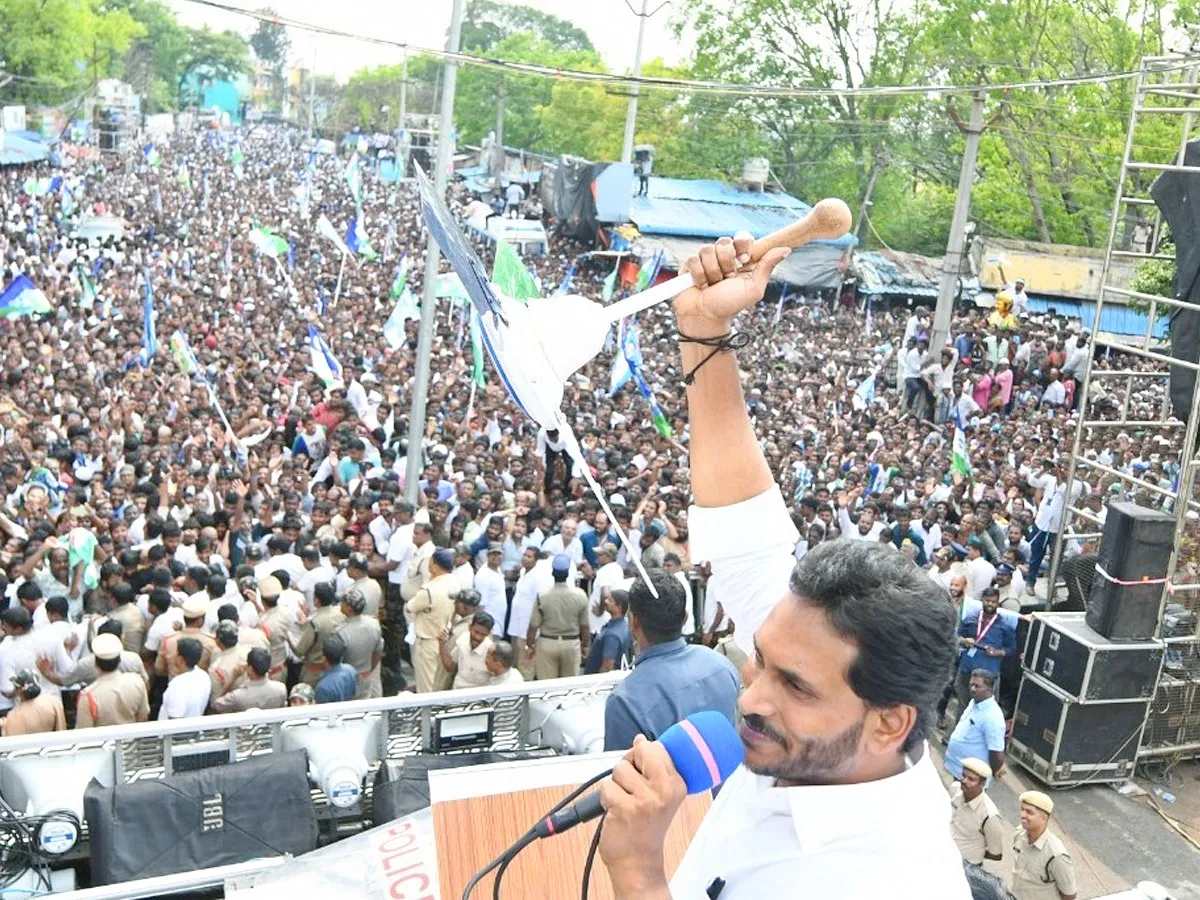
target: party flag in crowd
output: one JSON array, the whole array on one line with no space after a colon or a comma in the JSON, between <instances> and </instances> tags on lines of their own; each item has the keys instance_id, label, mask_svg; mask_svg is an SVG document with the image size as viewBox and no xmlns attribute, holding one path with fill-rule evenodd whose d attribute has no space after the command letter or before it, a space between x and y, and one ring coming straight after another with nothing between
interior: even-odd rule
<instances>
[{"instance_id":1,"label":"party flag in crowd","mask_svg":"<svg viewBox=\"0 0 1200 900\"><path fill-rule=\"evenodd\" d=\"M493 266L492 281L501 294L511 299L526 303L530 300L539 296L539 292L529 272L525 267L515 249L502 239L497 241L495 258Z\"/></svg>"},{"instance_id":2,"label":"party flag in crowd","mask_svg":"<svg viewBox=\"0 0 1200 900\"><path fill-rule=\"evenodd\" d=\"M397 297L393 310L384 324L383 331L385 339L393 350L399 349L406 341L405 324L408 320L420 320L420 309L415 297L406 285Z\"/></svg>"},{"instance_id":3,"label":"party flag in crowd","mask_svg":"<svg viewBox=\"0 0 1200 900\"><path fill-rule=\"evenodd\" d=\"M22 274L15 277L0 295L0 318L8 318L46 314L52 311L49 302L43 292L26 276Z\"/></svg>"},{"instance_id":4,"label":"party flag in crowd","mask_svg":"<svg viewBox=\"0 0 1200 900\"><path fill-rule=\"evenodd\" d=\"M351 252L328 218L323 214L318 218L317 225L317 233L334 243L341 253L350 256Z\"/></svg>"},{"instance_id":5,"label":"party flag in crowd","mask_svg":"<svg viewBox=\"0 0 1200 900\"><path fill-rule=\"evenodd\" d=\"M313 325L309 325L307 329L306 343L310 351L310 368L322 381L328 387L342 382L342 366L335 357L318 330Z\"/></svg>"},{"instance_id":6,"label":"party flag in crowd","mask_svg":"<svg viewBox=\"0 0 1200 900\"><path fill-rule=\"evenodd\" d=\"M854 393L853 403L854 407L860 411L866 409L874 401L876 390L876 374L872 373L857 386Z\"/></svg>"},{"instance_id":7,"label":"party flag in crowd","mask_svg":"<svg viewBox=\"0 0 1200 900\"><path fill-rule=\"evenodd\" d=\"M389 291L389 299L399 299L405 291L407 284L407 275L410 263L406 253L399 262L394 278Z\"/></svg>"},{"instance_id":8,"label":"party flag in crowd","mask_svg":"<svg viewBox=\"0 0 1200 900\"><path fill-rule=\"evenodd\" d=\"M624 361L624 365L619 367L616 358L610 377L610 395L614 394L623 384L632 378L650 407L653 424L660 435L668 438L672 436L672 430L651 388L645 379L642 369L643 361L636 323L623 319L620 325L620 342L618 358Z\"/></svg>"},{"instance_id":9,"label":"party flag in crowd","mask_svg":"<svg viewBox=\"0 0 1200 900\"><path fill-rule=\"evenodd\" d=\"M472 379L477 386L482 387L487 383L484 371L482 334L478 311L471 305L467 310L470 317L470 332L472 352Z\"/></svg>"},{"instance_id":10,"label":"party flag in crowd","mask_svg":"<svg viewBox=\"0 0 1200 900\"><path fill-rule=\"evenodd\" d=\"M175 330L169 340L169 347L171 354L179 368L185 375L192 375L200 371L200 367L196 359L186 336L179 330Z\"/></svg>"},{"instance_id":11,"label":"party flag in crowd","mask_svg":"<svg viewBox=\"0 0 1200 900\"><path fill-rule=\"evenodd\" d=\"M971 465L969 457L967 442L960 417L956 415L951 458L951 472L968 478L971 473Z\"/></svg>"},{"instance_id":12,"label":"party flag in crowd","mask_svg":"<svg viewBox=\"0 0 1200 900\"><path fill-rule=\"evenodd\" d=\"M235 144L232 151L231 160L232 168L235 178L239 179L243 177L244 171L244 157L239 144Z\"/></svg>"},{"instance_id":13,"label":"party flag in crowd","mask_svg":"<svg viewBox=\"0 0 1200 900\"><path fill-rule=\"evenodd\" d=\"M618 276L619 264L619 260L607 277L605 277L602 287L602 299L606 302L610 301L614 295Z\"/></svg>"},{"instance_id":14,"label":"party flag in crowd","mask_svg":"<svg viewBox=\"0 0 1200 900\"><path fill-rule=\"evenodd\" d=\"M152 275L150 270L147 266L143 271L144 285L143 320L144 329L142 350L140 355L143 366L147 366L157 350L157 343L153 305Z\"/></svg>"},{"instance_id":15,"label":"party flag in crowd","mask_svg":"<svg viewBox=\"0 0 1200 900\"><path fill-rule=\"evenodd\" d=\"M377 258L377 254L371 245L365 229L358 217L352 217L347 230L345 244L350 250L368 260L373 260Z\"/></svg>"},{"instance_id":16,"label":"party flag in crowd","mask_svg":"<svg viewBox=\"0 0 1200 900\"><path fill-rule=\"evenodd\" d=\"M657 278L664 261L663 251L659 250L643 261L638 273L635 287L635 291L642 291L653 285Z\"/></svg>"},{"instance_id":17,"label":"party flag in crowd","mask_svg":"<svg viewBox=\"0 0 1200 900\"><path fill-rule=\"evenodd\" d=\"M81 309L89 311L93 309L98 296L98 292L94 282L89 275L85 266L79 265L77 270L81 285L81 294L80 305Z\"/></svg>"},{"instance_id":18,"label":"party flag in crowd","mask_svg":"<svg viewBox=\"0 0 1200 900\"><path fill-rule=\"evenodd\" d=\"M249 239L258 251L271 258L275 258L289 253L290 245L287 240L273 233L268 227L256 227L251 229Z\"/></svg>"},{"instance_id":19,"label":"party flag in crowd","mask_svg":"<svg viewBox=\"0 0 1200 900\"><path fill-rule=\"evenodd\" d=\"M149 142L143 148L143 154L147 164L152 167L156 167L160 166L162 162L162 158L152 142Z\"/></svg>"},{"instance_id":20,"label":"party flag in crowd","mask_svg":"<svg viewBox=\"0 0 1200 900\"><path fill-rule=\"evenodd\" d=\"M571 264L556 292L560 295L569 293L577 267L578 261L577 257Z\"/></svg>"}]
</instances>

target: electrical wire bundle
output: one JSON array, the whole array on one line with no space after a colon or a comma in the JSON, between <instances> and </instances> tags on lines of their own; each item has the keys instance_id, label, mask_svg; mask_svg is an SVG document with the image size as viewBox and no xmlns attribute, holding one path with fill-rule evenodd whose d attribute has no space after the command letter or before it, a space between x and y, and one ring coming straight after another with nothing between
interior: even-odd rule
<instances>
[{"instance_id":1,"label":"electrical wire bundle","mask_svg":"<svg viewBox=\"0 0 1200 900\"><path fill-rule=\"evenodd\" d=\"M37 887L29 893L51 893L53 889L49 861L52 855L43 851L39 843L38 834L41 827L49 822L70 822L79 834L82 830L82 824L76 814L68 810L55 810L38 816L20 816L4 798L0 796L0 894L17 883L30 871L37 876Z\"/></svg>"},{"instance_id":2,"label":"electrical wire bundle","mask_svg":"<svg viewBox=\"0 0 1200 900\"><path fill-rule=\"evenodd\" d=\"M501 881L507 868L526 846L538 839L536 825L475 875L463 890L460 900L468 900L476 886L492 871L498 869L494 880L492 894L493 900L500 900ZM587 790L613 773L610 769L596 775L579 786L543 816L539 823L559 812L577 799ZM603 820L602 815L595 831L583 875L582 888L582 896L586 899L594 856L598 847Z\"/></svg>"}]
</instances>

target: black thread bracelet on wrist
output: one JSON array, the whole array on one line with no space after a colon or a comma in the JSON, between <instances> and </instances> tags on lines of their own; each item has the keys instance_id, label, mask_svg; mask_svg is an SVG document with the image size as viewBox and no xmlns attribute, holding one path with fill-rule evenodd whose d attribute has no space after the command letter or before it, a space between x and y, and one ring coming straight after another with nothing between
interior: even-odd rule
<instances>
[{"instance_id":1,"label":"black thread bracelet on wrist","mask_svg":"<svg viewBox=\"0 0 1200 900\"><path fill-rule=\"evenodd\" d=\"M730 332L720 336L704 338L689 336L677 330L678 339L682 343L692 343L707 347L713 347L712 351L706 356L689 372L685 373L683 381L685 385L690 386L694 383L696 374L707 362L720 353L733 351L748 346L752 335L748 332Z\"/></svg>"}]
</instances>

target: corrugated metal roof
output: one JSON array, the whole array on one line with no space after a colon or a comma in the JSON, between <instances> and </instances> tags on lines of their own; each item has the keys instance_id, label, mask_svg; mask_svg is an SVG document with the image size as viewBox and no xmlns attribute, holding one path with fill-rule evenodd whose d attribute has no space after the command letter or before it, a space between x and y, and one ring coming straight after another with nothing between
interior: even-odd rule
<instances>
[{"instance_id":1,"label":"corrugated metal roof","mask_svg":"<svg viewBox=\"0 0 1200 900\"><path fill-rule=\"evenodd\" d=\"M744 191L714 180L694 180L651 177L647 196L634 196L630 209L630 218L642 233L706 239L714 239L745 230L758 239L790 224L810 211L810 205L788 194ZM857 242L851 234L836 241L820 242L839 246L852 246Z\"/></svg>"},{"instance_id":2,"label":"corrugated metal roof","mask_svg":"<svg viewBox=\"0 0 1200 900\"><path fill-rule=\"evenodd\" d=\"M1029 311L1036 313L1046 313L1052 308L1060 315L1080 320L1084 328L1111 334L1145 338L1149 318L1147 313L1124 306L1106 303L1102 315L1099 329L1095 327L1095 303L1055 298L1036 297L1031 295L1029 299ZM1169 321L1165 316L1158 316L1152 338L1156 340L1166 340L1169 330Z\"/></svg>"},{"instance_id":3,"label":"corrugated metal roof","mask_svg":"<svg viewBox=\"0 0 1200 900\"><path fill-rule=\"evenodd\" d=\"M859 293L870 295L901 295L924 298L936 297L938 293L938 281L916 266L908 264L907 256L893 258L878 252L868 251L856 251L854 258L854 268L857 275ZM926 260L928 264L938 264L936 260Z\"/></svg>"},{"instance_id":4,"label":"corrugated metal roof","mask_svg":"<svg viewBox=\"0 0 1200 900\"><path fill-rule=\"evenodd\" d=\"M50 149L39 140L32 140L16 132L4 132L3 146L0 150L0 165L21 165L46 160Z\"/></svg>"}]
</instances>

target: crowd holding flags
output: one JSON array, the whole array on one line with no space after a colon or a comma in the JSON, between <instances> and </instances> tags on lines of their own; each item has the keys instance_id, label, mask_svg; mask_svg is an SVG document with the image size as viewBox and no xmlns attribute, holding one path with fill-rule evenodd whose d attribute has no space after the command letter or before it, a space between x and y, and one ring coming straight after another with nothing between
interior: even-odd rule
<instances>
[{"instance_id":1,"label":"crowd holding flags","mask_svg":"<svg viewBox=\"0 0 1200 900\"><path fill-rule=\"evenodd\" d=\"M287 240L265 227L253 227L249 234L249 240L261 254L276 259L281 255L286 256L290 253L291 245Z\"/></svg>"},{"instance_id":2,"label":"crowd holding flags","mask_svg":"<svg viewBox=\"0 0 1200 900\"><path fill-rule=\"evenodd\" d=\"M96 286L86 267L81 264L77 266L77 272L81 286L80 308L86 311L90 311L94 308L98 293Z\"/></svg>"},{"instance_id":3,"label":"crowd holding flags","mask_svg":"<svg viewBox=\"0 0 1200 900\"><path fill-rule=\"evenodd\" d=\"M345 243L349 250L369 261L376 259L378 255L371 244L361 217L356 216L351 218L348 226Z\"/></svg>"},{"instance_id":4,"label":"crowd holding flags","mask_svg":"<svg viewBox=\"0 0 1200 900\"><path fill-rule=\"evenodd\" d=\"M22 274L15 277L0 295L0 318L7 318L47 314L52 310L44 293L26 276Z\"/></svg>"},{"instance_id":5,"label":"crowd holding flags","mask_svg":"<svg viewBox=\"0 0 1200 900\"><path fill-rule=\"evenodd\" d=\"M305 342L310 351L310 368L322 381L328 387L343 383L343 372L341 364L332 353L320 332L315 326L309 324Z\"/></svg>"},{"instance_id":6,"label":"crowd holding flags","mask_svg":"<svg viewBox=\"0 0 1200 900\"><path fill-rule=\"evenodd\" d=\"M955 417L955 425L952 445L951 462L951 473L968 479L971 474L971 465L969 457L968 446L962 420L956 408Z\"/></svg>"},{"instance_id":7,"label":"crowd holding flags","mask_svg":"<svg viewBox=\"0 0 1200 900\"><path fill-rule=\"evenodd\" d=\"M673 433L672 429L642 371L643 361L636 324L631 320L622 320L619 324L619 340L610 375L609 395L613 395L626 383L632 379L649 405L653 424L658 432L665 438L670 438Z\"/></svg>"},{"instance_id":8,"label":"crowd holding flags","mask_svg":"<svg viewBox=\"0 0 1200 900\"><path fill-rule=\"evenodd\" d=\"M158 347L155 328L155 319L153 307L153 299L152 276L150 270L147 266L143 271L144 287L143 314L143 323L144 329L142 347L139 358L143 366L148 366Z\"/></svg>"},{"instance_id":9,"label":"crowd holding flags","mask_svg":"<svg viewBox=\"0 0 1200 900\"><path fill-rule=\"evenodd\" d=\"M143 146L143 155L148 165L155 168L159 167L162 163L162 158L152 142L150 142Z\"/></svg>"}]
</instances>

